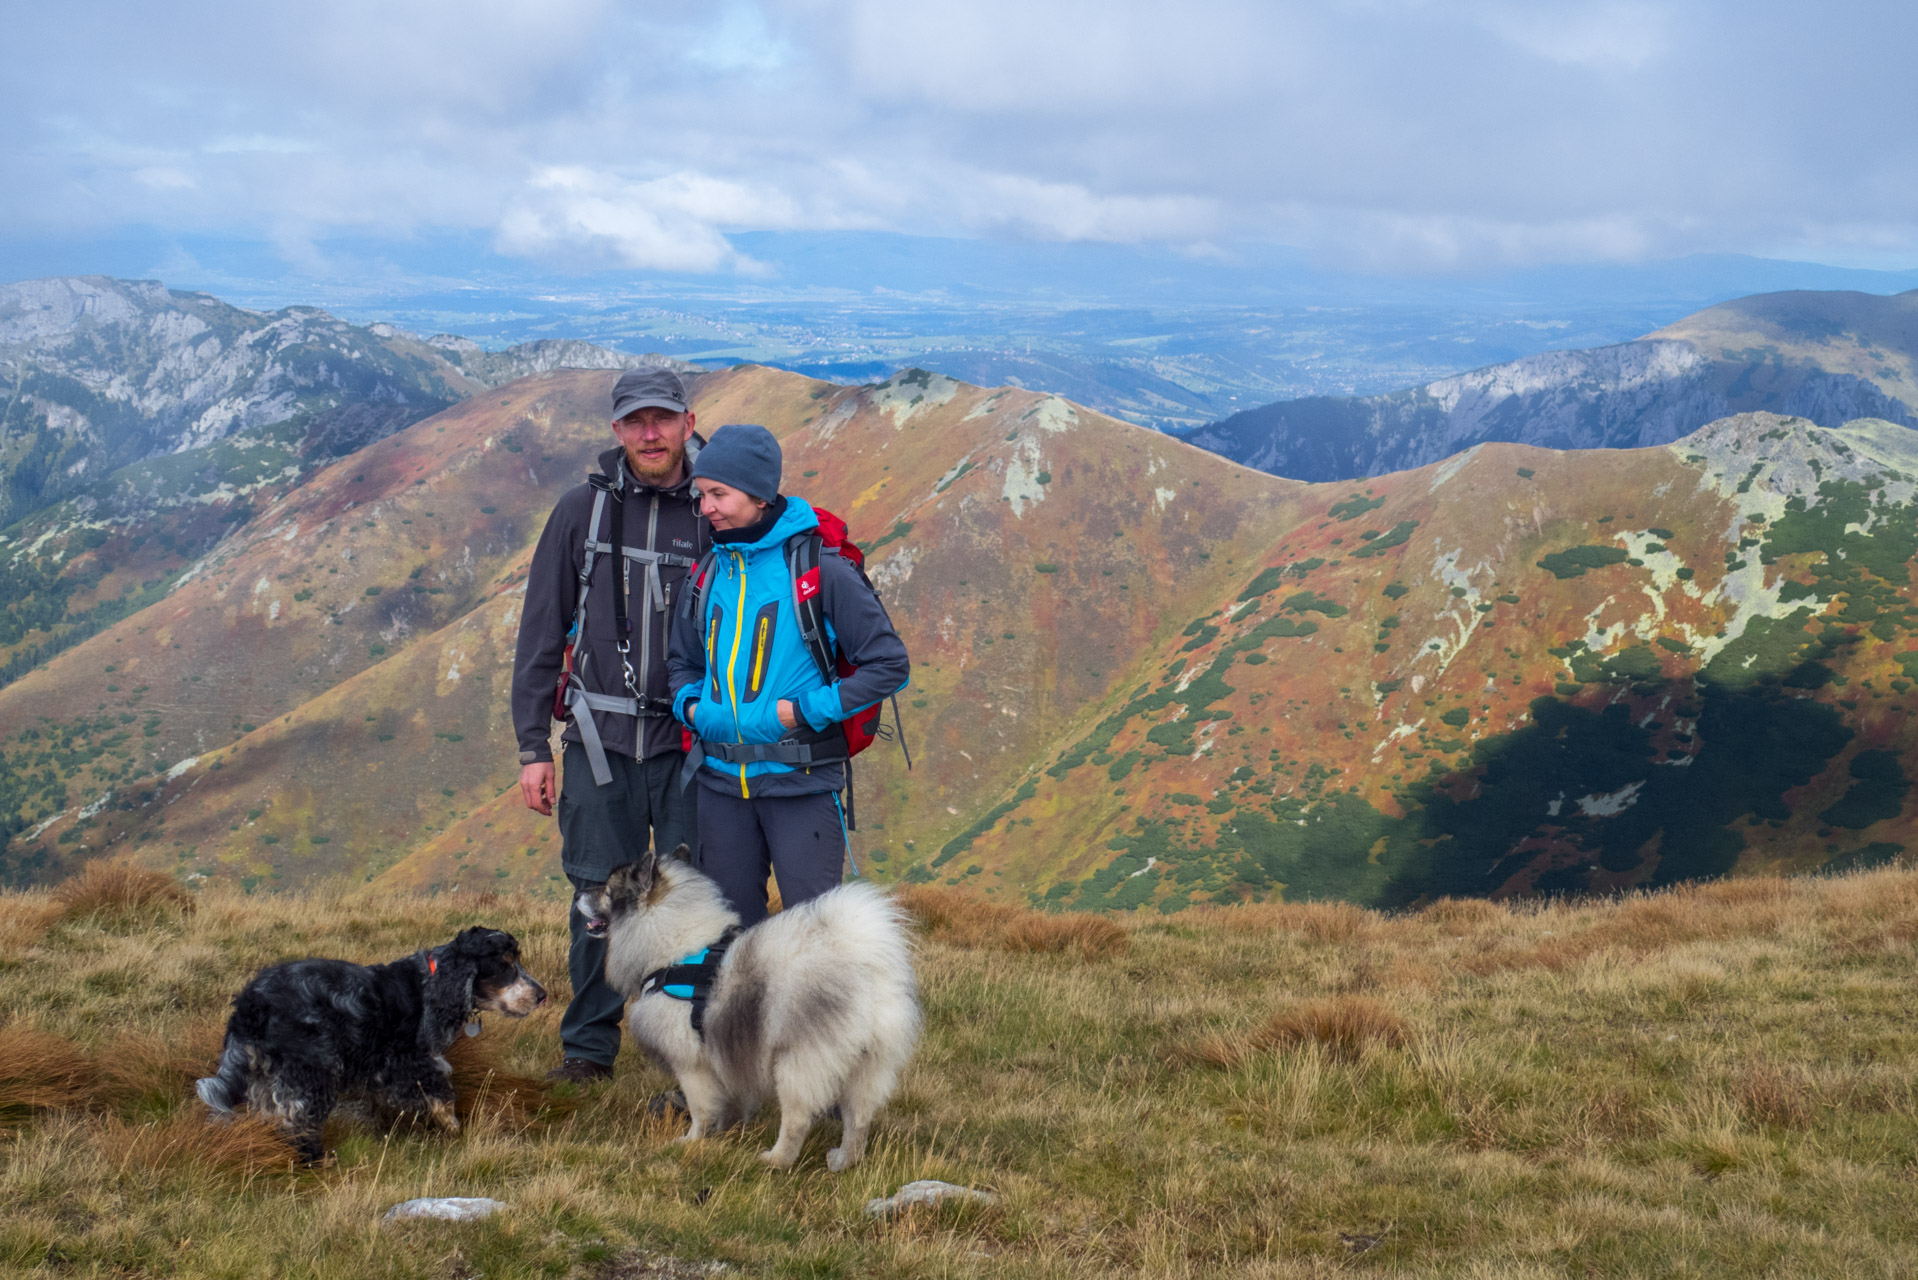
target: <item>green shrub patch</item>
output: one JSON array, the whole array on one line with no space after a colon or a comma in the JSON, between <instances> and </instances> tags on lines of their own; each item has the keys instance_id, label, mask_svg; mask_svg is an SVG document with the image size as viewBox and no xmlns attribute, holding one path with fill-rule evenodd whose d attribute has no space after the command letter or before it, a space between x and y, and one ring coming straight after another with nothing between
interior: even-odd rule
<instances>
[{"instance_id":1,"label":"green shrub patch","mask_svg":"<svg viewBox=\"0 0 1918 1280\"><path fill-rule=\"evenodd\" d=\"M1613 547L1581 545L1547 555L1537 563L1538 567L1546 569L1560 580L1578 578L1589 570L1625 562L1630 557L1625 550Z\"/></svg>"}]
</instances>

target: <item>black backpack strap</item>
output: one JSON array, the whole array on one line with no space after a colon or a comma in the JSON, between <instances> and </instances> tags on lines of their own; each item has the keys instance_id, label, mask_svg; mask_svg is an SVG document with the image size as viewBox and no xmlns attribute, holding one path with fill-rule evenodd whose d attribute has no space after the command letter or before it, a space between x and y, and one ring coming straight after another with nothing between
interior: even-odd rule
<instances>
[{"instance_id":1,"label":"black backpack strap","mask_svg":"<svg viewBox=\"0 0 1918 1280\"><path fill-rule=\"evenodd\" d=\"M717 550L708 549L698 560L693 570L696 593L687 597L692 608L703 650L705 631L709 615L708 606L716 572Z\"/></svg>"},{"instance_id":2,"label":"black backpack strap","mask_svg":"<svg viewBox=\"0 0 1918 1280\"><path fill-rule=\"evenodd\" d=\"M590 654L585 638L586 608L597 551L599 527L613 484L602 475L588 476L588 482L595 492L581 563L575 611L571 624L575 656L571 670L565 673L561 701L579 729L596 786L610 785L610 767L592 715L594 709L615 709L590 705L589 700L603 697L587 693L582 676L582 669ZM620 503L616 496L611 504L615 540L618 535ZM616 606L623 614L623 600ZM616 601L621 593L615 591Z\"/></svg>"},{"instance_id":3,"label":"black backpack strap","mask_svg":"<svg viewBox=\"0 0 1918 1280\"><path fill-rule=\"evenodd\" d=\"M585 613L598 546L598 533L610 486L603 476L594 475L588 477L588 482L595 492L578 577L575 611L569 629L577 642L583 640Z\"/></svg>"},{"instance_id":4,"label":"black backpack strap","mask_svg":"<svg viewBox=\"0 0 1918 1280\"><path fill-rule=\"evenodd\" d=\"M896 738L903 754L908 771L912 769L912 760L903 729L903 723L896 694L889 697L894 714Z\"/></svg>"},{"instance_id":5,"label":"black backpack strap","mask_svg":"<svg viewBox=\"0 0 1918 1280\"><path fill-rule=\"evenodd\" d=\"M787 541L787 562L795 593L795 609L803 641L825 681L830 684L837 678L836 663L825 625L822 582L819 590L808 596L801 593L800 585L805 575L819 571L824 540L815 530L795 535Z\"/></svg>"},{"instance_id":6,"label":"black backpack strap","mask_svg":"<svg viewBox=\"0 0 1918 1280\"><path fill-rule=\"evenodd\" d=\"M624 539L625 490L622 483L621 491L615 493L609 516L609 541L613 558L615 643L621 658L625 687L638 698L639 694L629 655L632 626L628 611L627 588L629 568L623 553Z\"/></svg>"}]
</instances>

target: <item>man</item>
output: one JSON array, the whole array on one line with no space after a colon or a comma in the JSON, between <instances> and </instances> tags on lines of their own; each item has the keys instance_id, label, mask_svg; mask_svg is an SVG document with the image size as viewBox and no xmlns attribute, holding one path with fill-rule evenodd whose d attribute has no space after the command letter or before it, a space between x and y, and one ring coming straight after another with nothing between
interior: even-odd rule
<instances>
[{"instance_id":1,"label":"man","mask_svg":"<svg viewBox=\"0 0 1918 1280\"><path fill-rule=\"evenodd\" d=\"M822 894L840 883L847 843L838 794L845 786L848 748L840 722L905 687L910 668L907 650L861 572L836 553L819 555L816 582L828 636L854 672L827 679L802 636L788 548L793 539L817 535L820 522L805 499L779 495L783 456L776 438L761 425L727 425L699 452L692 469L714 545L710 583L687 589L674 621L670 658L674 713L700 738L692 769L700 792L701 869L717 882L746 927L767 918L766 878L771 869L786 908Z\"/></svg>"},{"instance_id":2,"label":"man","mask_svg":"<svg viewBox=\"0 0 1918 1280\"><path fill-rule=\"evenodd\" d=\"M710 528L697 512L689 471L700 444L680 377L668 370L627 371L613 387L612 429L618 446L599 455L599 472L561 497L546 524L529 572L512 685L512 707L522 766L520 784L523 803L544 816L558 808L562 869L577 890L603 884L615 867L640 859L649 845L661 853L696 841L696 794L677 785L686 746L668 699L668 625L689 571L709 544ZM569 899L571 1001L561 1022L562 1063L548 1078L582 1084L612 1076L624 1001L604 980L605 941L588 936ZM564 766L557 791L549 736L556 713L566 717Z\"/></svg>"}]
</instances>

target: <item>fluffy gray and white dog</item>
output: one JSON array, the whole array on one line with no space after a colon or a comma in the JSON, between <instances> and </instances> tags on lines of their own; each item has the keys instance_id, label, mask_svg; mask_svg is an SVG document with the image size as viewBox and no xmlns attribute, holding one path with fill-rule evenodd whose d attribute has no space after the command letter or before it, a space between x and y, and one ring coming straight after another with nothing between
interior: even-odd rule
<instances>
[{"instance_id":1,"label":"fluffy gray and white dog","mask_svg":"<svg viewBox=\"0 0 1918 1280\"><path fill-rule=\"evenodd\" d=\"M664 861L653 854L614 870L605 885L579 894L575 904L590 934L608 938L606 980L629 999L629 1024L636 1041L674 1074L687 1100L692 1125L681 1141L695 1140L751 1116L763 1100L776 1097L781 1112L778 1139L760 1158L776 1168L791 1168L815 1119L837 1104L843 1126L841 1143L826 1156L830 1171L844 1171L863 1158L869 1125L891 1095L917 1040L921 1023L905 913L888 895L860 881L787 909L744 931L714 881L687 863L683 845Z\"/></svg>"}]
</instances>

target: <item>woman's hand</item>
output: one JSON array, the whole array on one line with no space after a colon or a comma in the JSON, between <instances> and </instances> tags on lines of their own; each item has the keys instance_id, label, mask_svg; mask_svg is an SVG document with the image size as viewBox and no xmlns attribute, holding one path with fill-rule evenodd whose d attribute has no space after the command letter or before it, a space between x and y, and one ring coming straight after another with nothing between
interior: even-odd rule
<instances>
[{"instance_id":1,"label":"woman's hand","mask_svg":"<svg viewBox=\"0 0 1918 1280\"><path fill-rule=\"evenodd\" d=\"M799 727L799 717L794 703L786 699L780 699L777 703L776 711L779 722L785 729L792 730Z\"/></svg>"}]
</instances>

